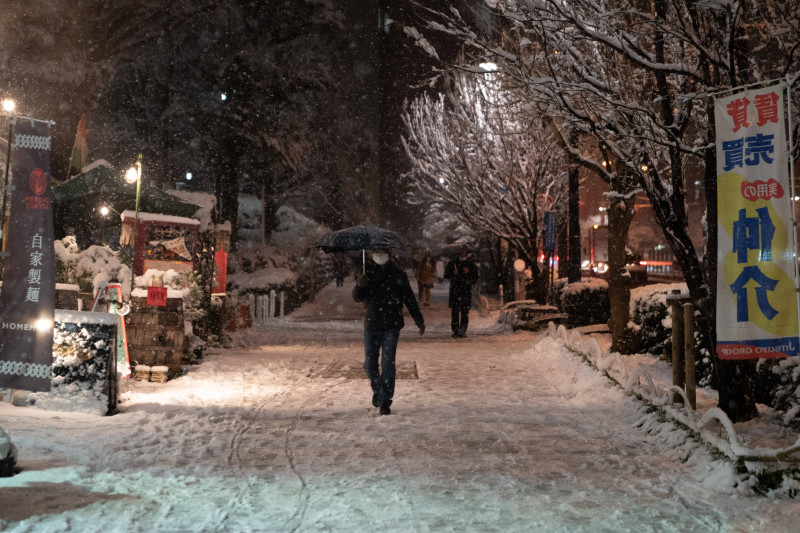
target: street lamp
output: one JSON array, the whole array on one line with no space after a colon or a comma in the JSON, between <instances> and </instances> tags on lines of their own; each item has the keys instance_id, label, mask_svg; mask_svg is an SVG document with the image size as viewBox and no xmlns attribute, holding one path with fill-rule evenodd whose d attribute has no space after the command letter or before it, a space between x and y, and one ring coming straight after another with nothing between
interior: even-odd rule
<instances>
[{"instance_id":1,"label":"street lamp","mask_svg":"<svg viewBox=\"0 0 800 533\"><path fill-rule=\"evenodd\" d=\"M2 103L3 109L9 116L9 131L7 143L7 152L3 193L2 209L0 211L0 253L4 252L5 242L5 233L4 235L6 206L8 183L11 146L12 142L13 128L15 121L13 113L16 106L14 101L10 99L5 99Z\"/></svg>"},{"instance_id":2,"label":"street lamp","mask_svg":"<svg viewBox=\"0 0 800 533\"><path fill-rule=\"evenodd\" d=\"M142 154L139 154L138 159L134 166L129 168L125 175L125 180L131 184L136 183L135 217L132 244L133 251L131 265L131 293L130 297L132 301L135 284L135 271L136 249L136 239L138 231L139 207L140 190L142 170Z\"/></svg>"}]
</instances>

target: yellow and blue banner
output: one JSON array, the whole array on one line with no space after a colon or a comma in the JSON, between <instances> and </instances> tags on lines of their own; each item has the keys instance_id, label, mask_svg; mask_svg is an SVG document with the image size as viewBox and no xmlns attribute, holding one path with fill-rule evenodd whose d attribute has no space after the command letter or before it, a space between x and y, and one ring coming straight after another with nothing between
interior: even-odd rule
<instances>
[{"instance_id":1,"label":"yellow and blue banner","mask_svg":"<svg viewBox=\"0 0 800 533\"><path fill-rule=\"evenodd\" d=\"M716 353L720 359L730 360L785 357L800 354L800 340L798 336L798 310L792 208L785 115L786 89L784 83L715 98L718 214L718 259L716 317L717 338Z\"/></svg>"}]
</instances>

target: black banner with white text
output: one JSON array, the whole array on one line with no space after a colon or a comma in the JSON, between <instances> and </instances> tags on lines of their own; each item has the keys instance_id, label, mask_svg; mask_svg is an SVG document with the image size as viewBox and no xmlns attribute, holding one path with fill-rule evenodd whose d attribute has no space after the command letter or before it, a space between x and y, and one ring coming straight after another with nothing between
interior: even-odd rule
<instances>
[{"instance_id":1,"label":"black banner with white text","mask_svg":"<svg viewBox=\"0 0 800 533\"><path fill-rule=\"evenodd\" d=\"M0 299L0 387L41 392L50 390L55 292L55 258L53 238L52 195L50 180L50 123L17 117L14 135L12 186L9 231L6 237L6 261Z\"/></svg>"}]
</instances>

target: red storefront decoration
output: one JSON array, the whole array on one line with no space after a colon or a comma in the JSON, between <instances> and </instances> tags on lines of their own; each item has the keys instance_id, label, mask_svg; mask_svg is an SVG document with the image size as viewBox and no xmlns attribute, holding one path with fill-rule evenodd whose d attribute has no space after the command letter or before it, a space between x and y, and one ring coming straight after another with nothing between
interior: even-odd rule
<instances>
[{"instance_id":1,"label":"red storefront decoration","mask_svg":"<svg viewBox=\"0 0 800 533\"><path fill-rule=\"evenodd\" d=\"M122 232L119 244L130 245L134 243L134 229L136 228L134 259L134 271L136 276L142 276L149 268L162 271L173 270L177 272L190 272L194 270L199 236L199 221L182 217L139 212L138 226L135 222L135 212L127 210L122 213Z\"/></svg>"},{"instance_id":2,"label":"red storefront decoration","mask_svg":"<svg viewBox=\"0 0 800 533\"><path fill-rule=\"evenodd\" d=\"M167 287L161 287L149 286L147 294L147 305L158 306L166 306L167 300L167 294L168 290Z\"/></svg>"},{"instance_id":3,"label":"red storefront decoration","mask_svg":"<svg viewBox=\"0 0 800 533\"><path fill-rule=\"evenodd\" d=\"M215 252L215 260L214 277L212 293L215 294L224 294L226 290L227 253L222 250Z\"/></svg>"}]
</instances>

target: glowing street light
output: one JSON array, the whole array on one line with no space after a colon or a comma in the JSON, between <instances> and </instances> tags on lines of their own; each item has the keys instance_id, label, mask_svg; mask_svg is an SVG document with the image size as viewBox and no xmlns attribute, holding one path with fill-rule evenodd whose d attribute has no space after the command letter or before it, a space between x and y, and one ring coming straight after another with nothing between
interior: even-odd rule
<instances>
[{"instance_id":1,"label":"glowing street light","mask_svg":"<svg viewBox=\"0 0 800 533\"><path fill-rule=\"evenodd\" d=\"M139 207L140 190L142 170L142 154L139 154L137 162L131 167L127 171L125 175L125 180L131 184L136 183L135 217L132 244L133 249L131 265L131 300L135 284L135 269L136 247L136 239L138 231Z\"/></svg>"},{"instance_id":2,"label":"glowing street light","mask_svg":"<svg viewBox=\"0 0 800 533\"><path fill-rule=\"evenodd\" d=\"M0 253L4 252L5 242L5 236L4 232L7 194L8 186L9 168L13 130L13 126L15 122L15 118L13 112L16 106L15 101L11 99L4 99L2 103L3 109L9 116L9 130L7 142L7 152L4 182L2 193L3 194L2 207L0 210Z\"/></svg>"}]
</instances>

